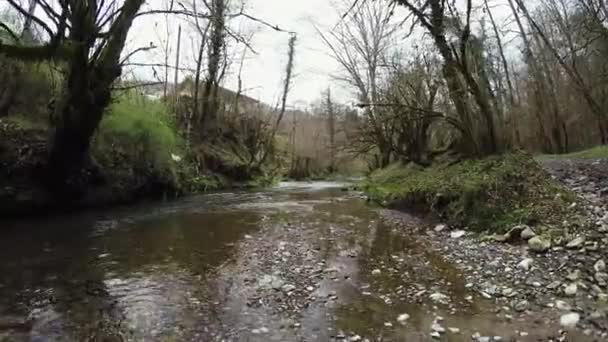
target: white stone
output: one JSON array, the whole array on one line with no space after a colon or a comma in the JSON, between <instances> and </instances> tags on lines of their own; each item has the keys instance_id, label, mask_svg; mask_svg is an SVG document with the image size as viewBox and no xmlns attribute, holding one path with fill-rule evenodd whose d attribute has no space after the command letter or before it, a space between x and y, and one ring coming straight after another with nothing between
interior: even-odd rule
<instances>
[{"instance_id":1,"label":"white stone","mask_svg":"<svg viewBox=\"0 0 608 342\"><path fill-rule=\"evenodd\" d=\"M455 239L463 237L466 233L464 230L456 230L451 232L450 235L451 238L455 238Z\"/></svg>"},{"instance_id":2,"label":"white stone","mask_svg":"<svg viewBox=\"0 0 608 342\"><path fill-rule=\"evenodd\" d=\"M577 284L575 283L571 283L573 284L568 285L564 290L565 295L570 296L575 296L577 292Z\"/></svg>"},{"instance_id":3,"label":"white stone","mask_svg":"<svg viewBox=\"0 0 608 342\"><path fill-rule=\"evenodd\" d=\"M397 318L397 321L401 324L405 324L406 322L410 317L410 315L406 313L402 313L404 314L400 314Z\"/></svg>"},{"instance_id":4,"label":"white stone","mask_svg":"<svg viewBox=\"0 0 608 342\"><path fill-rule=\"evenodd\" d=\"M555 307L560 310L565 311L569 311L572 309L571 305L564 301L558 300L555 303Z\"/></svg>"},{"instance_id":5,"label":"white stone","mask_svg":"<svg viewBox=\"0 0 608 342\"><path fill-rule=\"evenodd\" d=\"M532 263L533 263L533 259L529 258L525 258L519 263L518 263L517 267L518 269L529 270Z\"/></svg>"},{"instance_id":6,"label":"white stone","mask_svg":"<svg viewBox=\"0 0 608 342\"><path fill-rule=\"evenodd\" d=\"M536 234L530 227L526 227L520 234L521 239L526 240L528 240L533 237L537 235Z\"/></svg>"},{"instance_id":7,"label":"white stone","mask_svg":"<svg viewBox=\"0 0 608 342\"><path fill-rule=\"evenodd\" d=\"M594 268L596 272L602 272L606 270L606 264L603 259L602 261L601 259L594 264Z\"/></svg>"},{"instance_id":8,"label":"white stone","mask_svg":"<svg viewBox=\"0 0 608 342\"><path fill-rule=\"evenodd\" d=\"M381 270L379 269L376 269L372 270L371 274L374 275L379 275L381 274Z\"/></svg>"},{"instance_id":9,"label":"white stone","mask_svg":"<svg viewBox=\"0 0 608 342\"><path fill-rule=\"evenodd\" d=\"M460 329L455 327L448 327L448 329L451 333L456 334L460 333Z\"/></svg>"},{"instance_id":10,"label":"white stone","mask_svg":"<svg viewBox=\"0 0 608 342\"><path fill-rule=\"evenodd\" d=\"M438 323L436 322L434 322L431 327L431 331L432 330L442 334L446 332L445 328Z\"/></svg>"},{"instance_id":11,"label":"white stone","mask_svg":"<svg viewBox=\"0 0 608 342\"><path fill-rule=\"evenodd\" d=\"M289 284L285 284L287 285L282 286L282 290L285 292L291 292L296 289L296 286Z\"/></svg>"},{"instance_id":12,"label":"white stone","mask_svg":"<svg viewBox=\"0 0 608 342\"><path fill-rule=\"evenodd\" d=\"M445 224L439 224L435 226L434 231L436 232L440 232L446 229L447 227L447 225Z\"/></svg>"},{"instance_id":13,"label":"white stone","mask_svg":"<svg viewBox=\"0 0 608 342\"><path fill-rule=\"evenodd\" d=\"M580 319L580 315L578 313L570 312L572 313L565 314L560 317L560 325L566 328L570 329L575 328Z\"/></svg>"},{"instance_id":14,"label":"white stone","mask_svg":"<svg viewBox=\"0 0 608 342\"><path fill-rule=\"evenodd\" d=\"M434 293L429 296L432 301L440 303L447 303L449 299L449 297L448 296L438 292L436 293Z\"/></svg>"},{"instance_id":15,"label":"white stone","mask_svg":"<svg viewBox=\"0 0 608 342\"><path fill-rule=\"evenodd\" d=\"M578 237L567 243L566 248L573 249L575 249L579 247L585 242L585 238L583 237Z\"/></svg>"}]
</instances>

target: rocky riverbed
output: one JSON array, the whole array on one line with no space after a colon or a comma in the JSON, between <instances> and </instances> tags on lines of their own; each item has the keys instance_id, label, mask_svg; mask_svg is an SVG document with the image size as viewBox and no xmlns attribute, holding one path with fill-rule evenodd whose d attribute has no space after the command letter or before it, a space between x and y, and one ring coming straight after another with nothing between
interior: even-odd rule
<instances>
[{"instance_id":1,"label":"rocky riverbed","mask_svg":"<svg viewBox=\"0 0 608 342\"><path fill-rule=\"evenodd\" d=\"M261 192L229 193L202 196L172 203L39 221L9 223L0 242L0 274L7 275L0 280L0 340L82 341L87 340L126 341L171 340L241 341L606 341L605 288L597 279L602 279L605 244L603 233L577 230L577 237L566 236L560 245L553 242L541 253L528 247L535 227L513 229L513 243L501 243L440 224L432 224L405 213L369 206L357 192L345 192L336 184L299 183ZM580 244L566 248L567 244L580 237ZM596 217L600 231L603 222L598 210Z\"/></svg>"},{"instance_id":2,"label":"rocky riverbed","mask_svg":"<svg viewBox=\"0 0 608 342\"><path fill-rule=\"evenodd\" d=\"M463 230L453 230L442 224L422 230L417 229L421 225L412 225L409 215L394 211L383 211L382 216L394 226L399 226L413 234L418 234L421 243L456 266L466 283L465 287L471 294L465 299L471 299L478 295L493 304L496 317L503 321L510 322L516 330L515 340L527 340L531 334L535 335L532 340L575 341L586 340L608 341L608 299L607 290L608 274L606 268L608 257L608 180L608 160L561 160L543 162L543 165L551 175L576 193L580 200L571 206L582 205L587 215L587 222L573 226L566 222L558 229L560 237L553 230L550 238L545 235L547 227L538 228L521 225L514 227L508 234L483 238ZM555 327L542 331L526 331L516 328L526 322L540 322L545 327Z\"/></svg>"}]
</instances>

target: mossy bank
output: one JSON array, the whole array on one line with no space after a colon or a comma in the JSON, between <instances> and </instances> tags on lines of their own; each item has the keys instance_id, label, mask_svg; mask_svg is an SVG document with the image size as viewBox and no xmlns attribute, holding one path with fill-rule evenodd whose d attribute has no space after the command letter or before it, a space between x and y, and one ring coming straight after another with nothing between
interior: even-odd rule
<instances>
[{"instance_id":1,"label":"mossy bank","mask_svg":"<svg viewBox=\"0 0 608 342\"><path fill-rule=\"evenodd\" d=\"M42 116L42 110L26 113L16 113L0 120L0 216L18 216L51 213L59 211L119 204L145 199L172 198L188 194L211 191L225 188L261 186L274 182L275 177L264 172L241 174L239 179L230 176L232 168L243 169L241 165L225 162L232 159L228 152L213 156L214 164L223 166L220 171L201 167L209 156L186 143L169 109L160 101L148 99L132 91L116 95L92 141L90 163L82 172L82 178L87 180L80 187L83 193L68 198L61 193L50 191L45 183L46 167L49 151L49 138L53 132L48 117Z\"/></svg>"},{"instance_id":2,"label":"mossy bank","mask_svg":"<svg viewBox=\"0 0 608 342\"><path fill-rule=\"evenodd\" d=\"M586 224L575 195L553 179L535 162L531 156L524 153L510 153L483 159L437 164L424 168L414 165L393 164L385 169L377 170L361 185L371 199L389 207L405 210L415 210L433 215L452 226L469 228L474 231L496 233L505 232L515 225L526 224L538 227L549 233L554 230L573 229Z\"/></svg>"}]
</instances>

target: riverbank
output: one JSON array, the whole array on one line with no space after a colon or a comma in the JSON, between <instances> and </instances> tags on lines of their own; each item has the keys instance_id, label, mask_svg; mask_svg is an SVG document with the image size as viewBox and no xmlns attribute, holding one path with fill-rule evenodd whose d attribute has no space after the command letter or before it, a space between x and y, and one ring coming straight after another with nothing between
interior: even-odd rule
<instances>
[{"instance_id":1,"label":"riverbank","mask_svg":"<svg viewBox=\"0 0 608 342\"><path fill-rule=\"evenodd\" d=\"M428 210L439 223L422 229L412 229L409 215L397 210L387 210L382 213L384 218L409 234L417 234L424 245L458 266L466 282L465 287L495 304L497 317L511 322L515 326L521 322L532 321L561 325L561 330L551 337L555 340L566 340L566 331L577 331L594 338L604 339L608 337L607 313L608 306L606 262L608 258L608 206L605 176L608 166L608 160L565 160L543 159L540 166L524 155L512 155L501 158L449 166L427 173L440 184L427 188L416 171L399 169L388 170L372 176L365 186L373 198L397 209L403 209L404 199L411 201L414 195L426 194L423 199L433 198L430 194L439 194L452 200L445 205L461 204L469 193L481 193L480 200L469 204L476 208L464 216L453 216L456 212L434 207ZM495 223L481 226L476 216L480 209L485 213L491 210ZM515 216L511 212L527 214L521 220L512 221L503 219ZM498 206L492 202L492 194L499 200L507 205ZM514 173L509 166L520 164L520 173ZM486 173L481 179L476 177L479 169ZM437 203L424 200L421 204ZM523 192L525 186L532 191Z\"/></svg>"},{"instance_id":2,"label":"riverbank","mask_svg":"<svg viewBox=\"0 0 608 342\"><path fill-rule=\"evenodd\" d=\"M7 275L0 280L0 337L22 342L34 338L70 340L246 340L254 342L279 341L512 341L567 340L585 342L598 340L575 329L562 334L557 313L544 316L534 311L509 314L501 301L489 299L470 284L470 272L459 259L450 257L429 239L427 223L413 216L368 205L357 192L342 191L342 183L285 183L279 188L258 191L209 194L166 203L143 205L48 219L16 222L1 233L0 257L7 262L0 264L0 273ZM469 239L468 235L448 241L463 243ZM479 263L475 266L482 272L486 265Z\"/></svg>"},{"instance_id":3,"label":"riverbank","mask_svg":"<svg viewBox=\"0 0 608 342\"><path fill-rule=\"evenodd\" d=\"M47 125L24 117L15 117L0 119L0 212L0 217L25 217L132 203L139 201L171 198L223 189L264 186L274 183L277 178L266 175L252 175L248 180L240 181L211 170L199 171L196 164L201 157L183 148L175 130L163 118L163 113L156 112L145 106L139 109L146 112L140 116L119 112L121 122L112 122L113 116L103 124L93 143L92 152L92 163L82 173L81 193L71 197L62 192L50 191L46 184L45 164L48 156L48 141L49 131Z\"/></svg>"}]
</instances>

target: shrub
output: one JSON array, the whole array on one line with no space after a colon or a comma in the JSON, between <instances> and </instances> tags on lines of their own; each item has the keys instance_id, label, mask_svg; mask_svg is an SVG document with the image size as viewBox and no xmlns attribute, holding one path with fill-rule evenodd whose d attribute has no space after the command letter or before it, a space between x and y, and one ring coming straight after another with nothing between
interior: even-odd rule
<instances>
[{"instance_id":1,"label":"shrub","mask_svg":"<svg viewBox=\"0 0 608 342\"><path fill-rule=\"evenodd\" d=\"M103 163L121 162L123 158L133 162L135 168L145 170L175 181L177 171L176 166L184 162L184 144L178 133L174 119L162 102L148 99L135 92L129 92L118 95L101 122L94 144L94 155Z\"/></svg>"},{"instance_id":2,"label":"shrub","mask_svg":"<svg viewBox=\"0 0 608 342\"><path fill-rule=\"evenodd\" d=\"M564 220L572 221L577 215L576 209L568 207L575 200L575 196L556 182L528 155L521 153L512 153L479 160L467 160L454 164L440 164L425 168L395 164L373 173L363 186L373 199L391 206L418 209L435 214L451 225L464 226L477 230L489 230L495 232L506 231L514 225L522 223L534 225L561 225Z\"/></svg>"}]
</instances>

